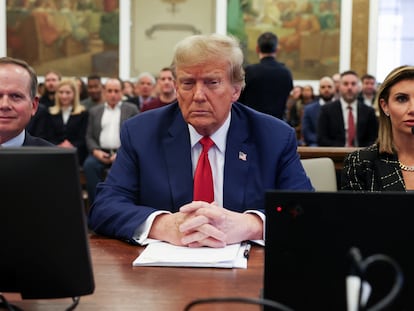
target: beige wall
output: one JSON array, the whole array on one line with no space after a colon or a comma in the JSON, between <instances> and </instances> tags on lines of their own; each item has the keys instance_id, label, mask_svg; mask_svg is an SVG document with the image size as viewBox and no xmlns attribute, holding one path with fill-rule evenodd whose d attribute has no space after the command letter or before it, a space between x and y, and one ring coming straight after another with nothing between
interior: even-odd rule
<instances>
[{"instance_id":1,"label":"beige wall","mask_svg":"<svg viewBox=\"0 0 414 311\"><path fill-rule=\"evenodd\" d=\"M166 1L154 0L156 1L140 0L131 1L131 53L130 76L135 77L140 73L146 71L157 74L162 67L169 66L172 58L172 54L175 44L183 38L198 31L202 33L210 33L215 31L215 0L186 0L174 6Z\"/></svg>"}]
</instances>

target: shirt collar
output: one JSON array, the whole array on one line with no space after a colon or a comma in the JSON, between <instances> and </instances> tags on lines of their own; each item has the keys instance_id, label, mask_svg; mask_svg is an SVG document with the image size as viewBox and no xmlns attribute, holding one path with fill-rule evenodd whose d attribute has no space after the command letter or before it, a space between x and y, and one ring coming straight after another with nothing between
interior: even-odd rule
<instances>
[{"instance_id":1,"label":"shirt collar","mask_svg":"<svg viewBox=\"0 0 414 311\"><path fill-rule=\"evenodd\" d=\"M23 145L25 138L25 130L23 130L20 134L13 138L7 141L0 145L3 147L20 147Z\"/></svg>"},{"instance_id":2,"label":"shirt collar","mask_svg":"<svg viewBox=\"0 0 414 311\"><path fill-rule=\"evenodd\" d=\"M341 96L340 100L342 107L346 109L349 105L351 105L353 109L356 108L357 104L357 100L355 100L351 103L350 104L345 101Z\"/></svg>"},{"instance_id":3,"label":"shirt collar","mask_svg":"<svg viewBox=\"0 0 414 311\"><path fill-rule=\"evenodd\" d=\"M218 149L222 152L225 150L227 133L230 125L231 117L231 110L227 118L221 127L214 133L209 137L213 140L213 141ZM196 145L203 136L198 133L192 125L188 124L189 132L190 133L191 147L192 148Z\"/></svg>"},{"instance_id":4,"label":"shirt collar","mask_svg":"<svg viewBox=\"0 0 414 311\"><path fill-rule=\"evenodd\" d=\"M114 107L115 108L111 108L111 107L106 101L104 104L106 109L109 109L114 110L120 108L122 104L122 101L118 102Z\"/></svg>"},{"instance_id":5,"label":"shirt collar","mask_svg":"<svg viewBox=\"0 0 414 311\"><path fill-rule=\"evenodd\" d=\"M73 109L73 106L67 106L69 107L61 108L62 113L71 113Z\"/></svg>"}]
</instances>

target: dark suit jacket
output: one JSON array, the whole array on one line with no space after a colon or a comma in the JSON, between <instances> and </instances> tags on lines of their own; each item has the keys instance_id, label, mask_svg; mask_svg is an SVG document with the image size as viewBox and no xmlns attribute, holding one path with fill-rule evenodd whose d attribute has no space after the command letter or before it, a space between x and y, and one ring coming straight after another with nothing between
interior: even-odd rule
<instances>
[{"instance_id":1,"label":"dark suit jacket","mask_svg":"<svg viewBox=\"0 0 414 311\"><path fill-rule=\"evenodd\" d=\"M238 101L258 111L272 115L282 120L285 110L287 101L289 94L293 87L293 84L291 72L281 63L276 61L273 57L265 57L260 60L260 63L247 66L245 69L245 77L246 85Z\"/></svg>"},{"instance_id":2,"label":"dark suit jacket","mask_svg":"<svg viewBox=\"0 0 414 311\"><path fill-rule=\"evenodd\" d=\"M367 148L356 151L348 155L344 161L344 167L342 171L341 184L341 190L347 190L374 191L405 191L405 186L402 173L399 167L397 154L379 153L378 145L376 144Z\"/></svg>"},{"instance_id":3,"label":"dark suit jacket","mask_svg":"<svg viewBox=\"0 0 414 311\"><path fill-rule=\"evenodd\" d=\"M131 241L135 231L152 212L159 210L177 212L181 206L193 201L193 180L190 138L188 127L176 103L167 106L145 112L126 121L122 127L121 136L121 147L118 151L116 159L104 183L98 184L96 197L89 216L89 225L95 232ZM264 210L264 193L266 189L298 189L309 190L313 189L302 167L298 154L294 129L282 121L270 116L255 111L241 104L233 104L230 124L226 143L223 195L224 207L234 211L241 212L251 209ZM240 158L240 152L247 154L246 159Z\"/></svg>"},{"instance_id":4,"label":"dark suit jacket","mask_svg":"<svg viewBox=\"0 0 414 311\"><path fill-rule=\"evenodd\" d=\"M99 140L100 134L102 129L101 125L101 121L103 114L105 106L104 104L99 104L89 109L89 114L87 130L86 135L86 140L87 148L90 153L95 149L100 149ZM121 126L123 122L129 118L135 115L139 112L138 108L134 104L126 102L123 102L121 106L121 111L120 122Z\"/></svg>"},{"instance_id":5,"label":"dark suit jacket","mask_svg":"<svg viewBox=\"0 0 414 311\"><path fill-rule=\"evenodd\" d=\"M305 145L310 146L317 146L317 124L321 106L318 98L317 100L304 106L304 110L302 124L301 129L303 138L304 138Z\"/></svg>"},{"instance_id":6,"label":"dark suit jacket","mask_svg":"<svg viewBox=\"0 0 414 311\"><path fill-rule=\"evenodd\" d=\"M86 140L85 140L88 118L88 111L84 111L79 114L74 115L70 115L67 123L64 125L62 115L61 113L54 115L50 114L48 115L47 130L48 128L47 140L51 142L56 145L60 144L66 139L70 141L77 149L79 163L81 166L83 162L87 155Z\"/></svg>"},{"instance_id":7,"label":"dark suit jacket","mask_svg":"<svg viewBox=\"0 0 414 311\"><path fill-rule=\"evenodd\" d=\"M32 136L26 131L25 135L25 139L23 143L23 146L54 146L53 144L43 139L38 137Z\"/></svg>"},{"instance_id":8,"label":"dark suit jacket","mask_svg":"<svg viewBox=\"0 0 414 311\"><path fill-rule=\"evenodd\" d=\"M39 99L39 103L45 106L46 108L47 109L55 104L55 100L49 98L49 94L47 90Z\"/></svg>"},{"instance_id":9,"label":"dark suit jacket","mask_svg":"<svg viewBox=\"0 0 414 311\"><path fill-rule=\"evenodd\" d=\"M39 105L36 113L31 119L29 123L26 128L26 129L31 135L47 139L47 129L48 109L45 105L39 103Z\"/></svg>"},{"instance_id":10,"label":"dark suit jacket","mask_svg":"<svg viewBox=\"0 0 414 311\"><path fill-rule=\"evenodd\" d=\"M340 99L321 107L318 122L317 134L318 138L318 146L332 146L341 147L345 146L345 134L344 121ZM378 122L373 108L366 105L362 102L358 101L357 106L357 123L356 128L357 132L358 146L362 147L371 145L376 141L378 134Z\"/></svg>"}]
</instances>

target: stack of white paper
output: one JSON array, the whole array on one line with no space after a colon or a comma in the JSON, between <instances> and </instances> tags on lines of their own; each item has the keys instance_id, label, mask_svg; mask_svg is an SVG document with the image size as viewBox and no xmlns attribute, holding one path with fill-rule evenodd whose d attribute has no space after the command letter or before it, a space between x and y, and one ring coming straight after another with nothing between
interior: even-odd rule
<instances>
[{"instance_id":1,"label":"stack of white paper","mask_svg":"<svg viewBox=\"0 0 414 311\"><path fill-rule=\"evenodd\" d=\"M247 259L244 255L246 247L245 245L237 244L229 245L223 248L212 248L208 247L192 248L181 246L177 246L163 242L155 242L146 246L145 250L133 261L133 266L165 266L188 267L207 267L230 268L247 268Z\"/></svg>"}]
</instances>

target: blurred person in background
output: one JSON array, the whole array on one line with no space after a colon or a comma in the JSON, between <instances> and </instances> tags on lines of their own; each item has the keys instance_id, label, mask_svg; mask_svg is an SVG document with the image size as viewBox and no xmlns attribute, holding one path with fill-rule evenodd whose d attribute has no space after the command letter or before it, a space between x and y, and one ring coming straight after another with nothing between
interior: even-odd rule
<instances>
[{"instance_id":1,"label":"blurred person in background","mask_svg":"<svg viewBox=\"0 0 414 311\"><path fill-rule=\"evenodd\" d=\"M76 80L72 79L64 79L58 84L55 99L55 105L49 108L49 115L47 123L47 139L56 145L63 148L76 148L79 162L81 166L87 155L86 142L85 138L88 119L88 113L85 107L80 104Z\"/></svg>"},{"instance_id":2,"label":"blurred person in background","mask_svg":"<svg viewBox=\"0 0 414 311\"><path fill-rule=\"evenodd\" d=\"M141 112L165 106L175 102L176 100L175 80L172 71L169 67L164 67L166 68L161 69L157 82L158 96L145 103L142 108Z\"/></svg>"},{"instance_id":3,"label":"blurred person in background","mask_svg":"<svg viewBox=\"0 0 414 311\"><path fill-rule=\"evenodd\" d=\"M101 104L104 102L103 90L103 86L101 81L101 77L98 75L90 75L87 79L87 87L88 97L85 99L81 101L81 103L86 109L90 109L96 105Z\"/></svg>"},{"instance_id":4,"label":"blurred person in background","mask_svg":"<svg viewBox=\"0 0 414 311\"><path fill-rule=\"evenodd\" d=\"M145 103L149 102L150 100L154 98L154 94L156 85L156 79L151 73L147 72L142 72L137 78L134 89L135 97L129 100L131 102L135 104L140 111L143 107Z\"/></svg>"},{"instance_id":5,"label":"blurred person in background","mask_svg":"<svg viewBox=\"0 0 414 311\"><path fill-rule=\"evenodd\" d=\"M53 106L55 103L55 97L56 89L58 84L62 78L61 74L56 71L50 71L45 74L44 84L45 88L45 90L42 96L40 97L39 102L47 108Z\"/></svg>"}]
</instances>

